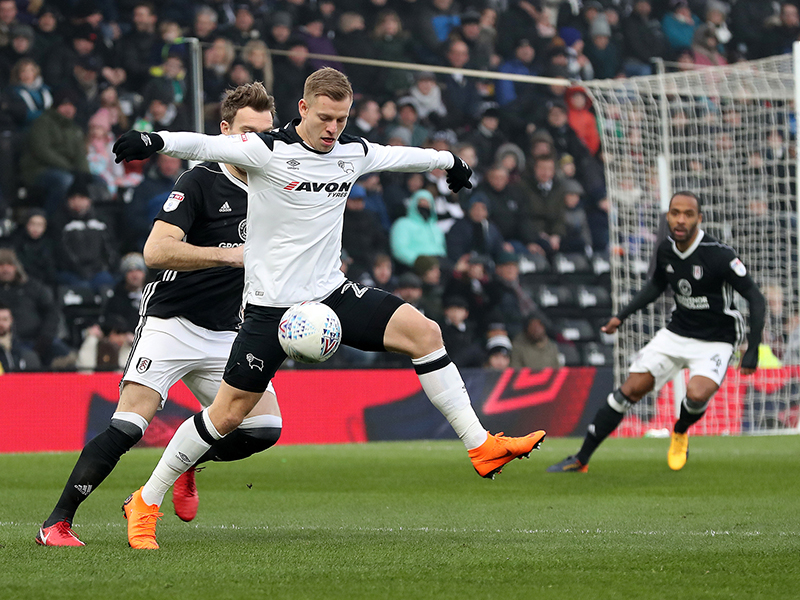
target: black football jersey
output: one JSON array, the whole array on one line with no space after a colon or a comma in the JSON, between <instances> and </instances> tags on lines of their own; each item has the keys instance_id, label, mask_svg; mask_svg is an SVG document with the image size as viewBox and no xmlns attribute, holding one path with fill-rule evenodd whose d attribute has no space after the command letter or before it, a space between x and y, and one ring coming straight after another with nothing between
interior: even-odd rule
<instances>
[{"instance_id":1,"label":"black football jersey","mask_svg":"<svg viewBox=\"0 0 800 600\"><path fill-rule=\"evenodd\" d=\"M244 244L246 238L247 186L231 175L221 164L207 162L198 165L182 174L156 218L181 228L185 233L185 242L197 246L237 247ZM244 284L244 269L229 267L216 267L191 271L163 270L156 280L145 287L139 314L164 318L180 316L203 328L216 331L235 330L239 323Z\"/></svg>"},{"instance_id":2,"label":"black football jersey","mask_svg":"<svg viewBox=\"0 0 800 600\"><path fill-rule=\"evenodd\" d=\"M734 290L743 294L754 285L745 267L731 247L715 239L701 230L692 246L684 252L679 251L673 239L668 236L657 248L653 281L662 291L669 285L674 293L675 307L667 328L678 335L708 341L718 341L739 345L745 338L745 323L742 313L734 306Z\"/></svg>"}]
</instances>

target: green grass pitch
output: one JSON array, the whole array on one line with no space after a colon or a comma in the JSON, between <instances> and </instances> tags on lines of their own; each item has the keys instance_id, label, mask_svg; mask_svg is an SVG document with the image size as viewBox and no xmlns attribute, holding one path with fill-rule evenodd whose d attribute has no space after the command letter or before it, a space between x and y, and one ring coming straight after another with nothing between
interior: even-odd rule
<instances>
[{"instance_id":1,"label":"green grass pitch","mask_svg":"<svg viewBox=\"0 0 800 600\"><path fill-rule=\"evenodd\" d=\"M188 525L176 518L168 495L158 531L160 551L136 551L128 549L120 506L127 494L146 480L161 451L134 449L78 512L75 530L88 546L81 548L45 548L34 545L33 536L56 500L77 454L0 455L0 599L19 599L305 599L599 599L800 598L800 436L690 439L690 459L684 471L671 473L666 464L667 439L608 440L597 452L588 474L546 474L544 468L578 449L578 439L550 439L528 460L512 462L494 482L476 476L461 445L456 442L373 443L360 445L278 447L239 463L212 464L197 476L202 501L197 519Z\"/></svg>"}]
</instances>

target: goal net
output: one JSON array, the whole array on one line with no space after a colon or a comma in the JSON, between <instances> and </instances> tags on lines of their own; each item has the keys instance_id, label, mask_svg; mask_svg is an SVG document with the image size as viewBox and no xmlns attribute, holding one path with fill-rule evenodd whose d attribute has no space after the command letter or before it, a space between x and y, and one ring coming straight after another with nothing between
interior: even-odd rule
<instances>
[{"instance_id":1,"label":"goal net","mask_svg":"<svg viewBox=\"0 0 800 600\"><path fill-rule=\"evenodd\" d=\"M665 230L663 215L669 198L674 191L691 190L700 195L704 215L703 229L735 248L767 299L768 311L759 371L752 377L741 376L737 368L738 351L721 388L714 398L705 417L691 429L695 434L715 435L798 431L798 398L800 390L800 337L798 313L798 286L795 85L792 56L788 55L728 66L704 68L622 80L589 81L584 84L593 99L601 129L611 215L610 224L613 297L616 311L644 285L655 245ZM617 433L624 436L661 435L675 423L676 399L684 397L685 373L655 395L642 400L626 417ZM615 384L620 385L632 357L668 319L674 301L666 295L628 320L617 335L615 345ZM741 311L746 314L746 303L739 298Z\"/></svg>"}]
</instances>

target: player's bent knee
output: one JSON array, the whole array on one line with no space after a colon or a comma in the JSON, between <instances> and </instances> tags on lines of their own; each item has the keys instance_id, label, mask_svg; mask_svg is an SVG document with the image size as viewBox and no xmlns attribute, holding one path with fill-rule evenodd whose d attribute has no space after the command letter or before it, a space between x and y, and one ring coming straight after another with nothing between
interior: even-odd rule
<instances>
[{"instance_id":1,"label":"player's bent knee","mask_svg":"<svg viewBox=\"0 0 800 600\"><path fill-rule=\"evenodd\" d=\"M696 400L692 399L687 395L684 401L686 408L687 412L691 414L700 414L704 413L708 405L710 400Z\"/></svg>"}]
</instances>

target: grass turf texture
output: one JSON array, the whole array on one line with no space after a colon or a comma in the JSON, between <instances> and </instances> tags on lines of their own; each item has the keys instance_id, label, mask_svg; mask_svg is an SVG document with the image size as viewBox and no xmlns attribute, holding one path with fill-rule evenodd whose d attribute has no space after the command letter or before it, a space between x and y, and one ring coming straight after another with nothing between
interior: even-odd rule
<instances>
[{"instance_id":1,"label":"grass turf texture","mask_svg":"<svg viewBox=\"0 0 800 600\"><path fill-rule=\"evenodd\" d=\"M691 438L690 460L682 472L671 472L666 465L667 439L608 440L595 456L588 474L546 474L543 469L578 449L578 439L550 439L528 461L513 461L495 481L481 480L471 468L462 445L454 442L371 443L366 445L279 447L239 463L212 464L197 477L202 500L197 520L187 525L174 516L168 495L158 529L159 551L134 551L127 546L120 505L129 492L145 482L161 451L134 449L77 513L75 532L88 544L82 548L43 548L33 542L38 526L52 509L77 454L0 455L0 599L32 598L215 599L389 598L432 599L530 598L599 599L732 598L797 599L800 595L800 436L745 438Z\"/></svg>"}]
</instances>

